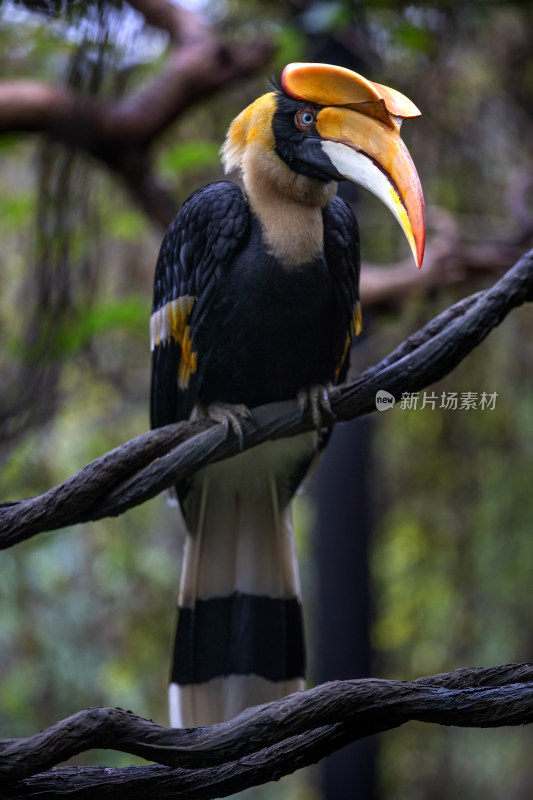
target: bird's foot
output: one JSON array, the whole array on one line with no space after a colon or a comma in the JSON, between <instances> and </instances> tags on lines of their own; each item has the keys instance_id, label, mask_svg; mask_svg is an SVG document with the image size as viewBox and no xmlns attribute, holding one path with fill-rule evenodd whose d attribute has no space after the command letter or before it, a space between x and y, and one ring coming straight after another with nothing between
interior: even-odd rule
<instances>
[{"instance_id":1,"label":"bird's foot","mask_svg":"<svg viewBox=\"0 0 533 800\"><path fill-rule=\"evenodd\" d=\"M251 419L252 415L247 406L243 404L236 404L217 402L209 405L203 411L203 415L216 422L220 423L224 428L226 435L228 434L230 427L237 437L239 441L240 448L244 449L244 440L243 421Z\"/></svg>"},{"instance_id":2,"label":"bird's foot","mask_svg":"<svg viewBox=\"0 0 533 800\"><path fill-rule=\"evenodd\" d=\"M335 419L335 414L331 407L328 388L322 385L317 385L308 389L299 391L297 395L298 407L301 418L309 409L316 429L322 439L322 433L325 427L324 420L326 414L330 419Z\"/></svg>"}]
</instances>

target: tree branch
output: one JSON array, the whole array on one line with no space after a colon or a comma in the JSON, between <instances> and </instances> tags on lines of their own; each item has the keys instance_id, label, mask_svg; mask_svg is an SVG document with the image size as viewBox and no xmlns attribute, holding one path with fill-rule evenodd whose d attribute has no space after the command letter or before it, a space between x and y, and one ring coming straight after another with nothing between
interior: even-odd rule
<instances>
[{"instance_id":1,"label":"tree branch","mask_svg":"<svg viewBox=\"0 0 533 800\"><path fill-rule=\"evenodd\" d=\"M146 21L169 34L170 46L166 64L161 73L136 91L121 99L106 100L80 95L66 88L32 80L11 80L0 83L0 133L17 131L48 133L58 140L85 151L102 161L122 176L148 214L160 225L167 228L178 208L151 173L149 150L155 139L195 103L240 78L246 77L265 66L272 53L273 44L266 36L228 48L218 36L193 13L167 0L131 0L130 5L143 15Z\"/></svg>"},{"instance_id":2,"label":"tree branch","mask_svg":"<svg viewBox=\"0 0 533 800\"><path fill-rule=\"evenodd\" d=\"M206 728L167 729L120 709L98 708L84 710L27 739L0 740L2 799L69 794L85 798L105 796L134 798L151 791L161 798L209 798L223 796L279 777L318 760L351 741L401 725L410 720L468 727L493 727L533 722L533 664L508 665L498 667L462 669L409 682L370 679L331 682L262 706L250 708L231 721ZM32 778L28 777L80 752L97 747L120 750L166 766L132 767L123 769L63 767Z\"/></svg>"},{"instance_id":3,"label":"tree branch","mask_svg":"<svg viewBox=\"0 0 533 800\"><path fill-rule=\"evenodd\" d=\"M115 516L152 497L206 465L239 453L239 442L233 434L226 435L222 426L206 420L183 422L143 434L92 462L66 481L40 496L0 505L0 548L6 548L40 532L107 516ZM376 390L384 389L399 399L403 392L416 392L445 376L497 326L513 308L533 299L533 251L530 251L490 289L466 298L446 310L409 338L379 363L366 371L355 381L332 390L331 403L337 423L374 411ZM309 415L301 417L295 400L254 408L252 419L244 424L245 449L267 440L294 435L314 428Z\"/></svg>"},{"instance_id":4,"label":"tree branch","mask_svg":"<svg viewBox=\"0 0 533 800\"><path fill-rule=\"evenodd\" d=\"M166 0L131 0L130 5L142 13L147 22L169 33L170 51L164 71L138 90L122 99L108 101L79 95L65 88L30 80L13 80L0 83L0 132L19 131L49 132L59 139L85 149L107 161L115 161L124 148L143 150L195 102L239 77L244 77L265 64L272 52L271 40L261 38L229 49L196 15Z\"/></svg>"}]
</instances>

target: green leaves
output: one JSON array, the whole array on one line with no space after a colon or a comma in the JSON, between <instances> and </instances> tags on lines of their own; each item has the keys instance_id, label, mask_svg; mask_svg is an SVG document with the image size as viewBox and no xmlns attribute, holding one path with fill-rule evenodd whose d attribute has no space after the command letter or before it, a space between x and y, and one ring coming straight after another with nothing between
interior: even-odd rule
<instances>
[{"instance_id":1,"label":"green leaves","mask_svg":"<svg viewBox=\"0 0 533 800\"><path fill-rule=\"evenodd\" d=\"M72 322L65 325L63 329L59 331L56 337L56 345L63 355L72 354L79 350L93 337L111 332L115 330L131 334L138 338L140 336L147 340L148 334L149 302L146 297L132 295L103 302L85 312L80 312Z\"/></svg>"},{"instance_id":2,"label":"green leaves","mask_svg":"<svg viewBox=\"0 0 533 800\"><path fill-rule=\"evenodd\" d=\"M183 174L199 169L212 167L218 165L220 161L219 154L219 144L205 140L192 140L178 143L163 153L160 159L159 165L160 171L170 177L176 177L176 174Z\"/></svg>"}]
</instances>

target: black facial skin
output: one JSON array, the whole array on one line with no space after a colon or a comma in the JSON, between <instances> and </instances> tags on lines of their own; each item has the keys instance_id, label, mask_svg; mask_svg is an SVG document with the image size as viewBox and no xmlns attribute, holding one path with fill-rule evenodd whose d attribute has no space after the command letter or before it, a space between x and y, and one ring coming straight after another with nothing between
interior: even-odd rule
<instances>
[{"instance_id":1,"label":"black facial skin","mask_svg":"<svg viewBox=\"0 0 533 800\"><path fill-rule=\"evenodd\" d=\"M333 180L343 180L343 176L338 172L320 146L321 138L316 129L316 125L304 126L302 120L304 110L313 112L316 116L320 111L321 107L304 101L296 100L279 91L276 94L277 109L274 114L272 125L276 144L276 153L293 171L327 183Z\"/></svg>"}]
</instances>

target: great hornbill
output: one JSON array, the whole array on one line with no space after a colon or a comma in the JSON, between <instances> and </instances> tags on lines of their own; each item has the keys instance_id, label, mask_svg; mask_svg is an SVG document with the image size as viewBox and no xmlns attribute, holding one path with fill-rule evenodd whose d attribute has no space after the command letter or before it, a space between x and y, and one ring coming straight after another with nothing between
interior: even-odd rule
<instances>
[{"instance_id":1,"label":"great hornbill","mask_svg":"<svg viewBox=\"0 0 533 800\"><path fill-rule=\"evenodd\" d=\"M335 196L338 180L350 180L370 190L390 208L405 232L418 266L422 263L425 236L424 203L417 173L399 133L402 121L421 113L405 96L346 69L330 65L294 63L283 69L280 85L257 99L232 122L221 152L226 171L240 170L245 189L226 181L210 184L189 197L164 237L156 268L151 333L153 356L151 403L152 428L203 414L223 422L240 435L241 420L253 406L298 396L302 406L311 405L318 427L328 405L327 388L346 376L350 343L360 328L358 227L349 206ZM305 655L300 588L289 502L321 446L319 431L262 444L227 460L207 466L175 488L188 530L180 588L178 624L170 690L171 725L176 726L206 725L231 718L247 706L269 701L304 687Z\"/></svg>"}]
</instances>

